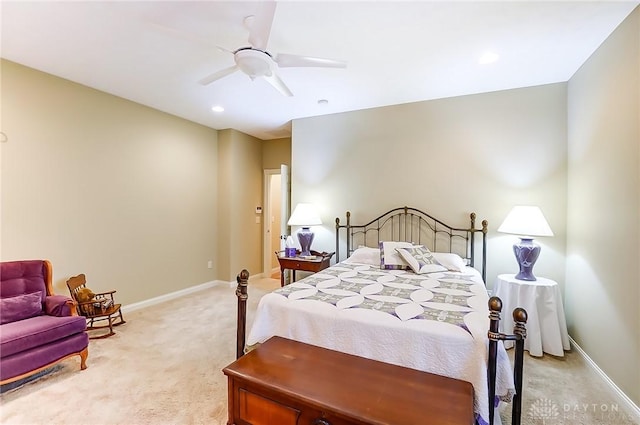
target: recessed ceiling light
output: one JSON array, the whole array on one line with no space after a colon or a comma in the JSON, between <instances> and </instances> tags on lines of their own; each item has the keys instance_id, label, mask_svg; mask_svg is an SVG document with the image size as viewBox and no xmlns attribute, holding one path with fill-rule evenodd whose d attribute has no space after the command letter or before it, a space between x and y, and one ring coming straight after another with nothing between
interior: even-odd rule
<instances>
[{"instance_id":1,"label":"recessed ceiling light","mask_svg":"<svg viewBox=\"0 0 640 425\"><path fill-rule=\"evenodd\" d=\"M316 102L320 105L326 105L328 104L328 100L326 99L321 99Z\"/></svg>"},{"instance_id":2,"label":"recessed ceiling light","mask_svg":"<svg viewBox=\"0 0 640 425\"><path fill-rule=\"evenodd\" d=\"M496 62L499 58L499 56L496 52L488 51L483 53L480 57L478 61L479 64L484 65Z\"/></svg>"},{"instance_id":3,"label":"recessed ceiling light","mask_svg":"<svg viewBox=\"0 0 640 425\"><path fill-rule=\"evenodd\" d=\"M224 110L225 109L221 106L217 105L211 108L213 112L223 112Z\"/></svg>"}]
</instances>

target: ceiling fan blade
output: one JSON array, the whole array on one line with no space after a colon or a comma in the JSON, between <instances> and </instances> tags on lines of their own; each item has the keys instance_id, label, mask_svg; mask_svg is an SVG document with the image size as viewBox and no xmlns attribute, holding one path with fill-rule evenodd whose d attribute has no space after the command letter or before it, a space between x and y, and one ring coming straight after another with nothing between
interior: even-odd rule
<instances>
[{"instance_id":1,"label":"ceiling fan blade","mask_svg":"<svg viewBox=\"0 0 640 425\"><path fill-rule=\"evenodd\" d=\"M289 97L293 96L292 92L289 89L286 85L275 72L272 72L271 75L265 75L264 78L274 87L282 94Z\"/></svg>"},{"instance_id":2,"label":"ceiling fan blade","mask_svg":"<svg viewBox=\"0 0 640 425\"><path fill-rule=\"evenodd\" d=\"M345 61L306 56L287 54L277 54L275 61L280 67L317 67L340 68L346 68L347 64Z\"/></svg>"},{"instance_id":3,"label":"ceiling fan blade","mask_svg":"<svg viewBox=\"0 0 640 425\"><path fill-rule=\"evenodd\" d=\"M206 77L198 82L202 85L207 85L230 74L238 70L237 64L233 66L229 67L216 72Z\"/></svg>"},{"instance_id":4,"label":"ceiling fan blade","mask_svg":"<svg viewBox=\"0 0 640 425\"><path fill-rule=\"evenodd\" d=\"M251 46L259 50L265 51L269 38L274 17L275 16L276 2L271 0L261 2L260 7L260 11L252 18L248 24L249 28L249 38L248 40Z\"/></svg>"},{"instance_id":5,"label":"ceiling fan blade","mask_svg":"<svg viewBox=\"0 0 640 425\"><path fill-rule=\"evenodd\" d=\"M217 45L216 44L217 49L223 52L234 54L235 52L231 50L221 46Z\"/></svg>"}]
</instances>

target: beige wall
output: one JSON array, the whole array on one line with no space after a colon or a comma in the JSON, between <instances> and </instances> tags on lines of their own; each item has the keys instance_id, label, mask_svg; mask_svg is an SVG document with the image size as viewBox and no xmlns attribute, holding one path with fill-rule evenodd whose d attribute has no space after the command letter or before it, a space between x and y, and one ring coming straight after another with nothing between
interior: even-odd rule
<instances>
[{"instance_id":1,"label":"beige wall","mask_svg":"<svg viewBox=\"0 0 640 425\"><path fill-rule=\"evenodd\" d=\"M233 129L219 131L220 162L218 180L220 196L218 202L220 225L217 241L220 254L219 275L222 280L233 281L241 269L247 269L251 275L262 273L262 233L263 225L261 221L257 223L256 218L262 219L262 215L256 214L256 207L262 206L263 200L262 141Z\"/></svg>"},{"instance_id":2,"label":"beige wall","mask_svg":"<svg viewBox=\"0 0 640 425\"><path fill-rule=\"evenodd\" d=\"M636 404L640 405L640 144L640 9L636 8L627 20L615 31L570 80L568 88L568 117L569 121L568 144L568 221L566 288L567 316L570 334L599 366Z\"/></svg>"},{"instance_id":3,"label":"beige wall","mask_svg":"<svg viewBox=\"0 0 640 425\"><path fill-rule=\"evenodd\" d=\"M262 142L263 150L263 169L279 169L281 164L291 166L291 138L282 138L280 139L275 139L264 141Z\"/></svg>"},{"instance_id":4,"label":"beige wall","mask_svg":"<svg viewBox=\"0 0 640 425\"><path fill-rule=\"evenodd\" d=\"M511 249L516 237L496 233L497 227L515 204L535 204L542 208L555 234L554 238L538 238L543 248L535 270L538 275L552 278L563 284L564 272L566 193L566 84L550 85L386 107L297 120L293 124L292 169L292 204L308 201L318 204L324 225L316 230L315 249L334 250L334 219L350 209L356 222L369 219L393 207L407 205L420 208L455 226L467 226L471 211L489 222L490 231L487 281L491 288L498 273L514 273L519 270Z\"/></svg>"},{"instance_id":5,"label":"beige wall","mask_svg":"<svg viewBox=\"0 0 640 425\"><path fill-rule=\"evenodd\" d=\"M47 258L53 262L56 293L67 294L66 278L84 272L94 290L117 289L119 301L126 305L216 279L216 269L207 269L207 261L216 259L217 187L217 131L122 99L3 60L2 64L2 129L9 141L1 144L1 257L3 261L32 258Z\"/></svg>"},{"instance_id":6,"label":"beige wall","mask_svg":"<svg viewBox=\"0 0 640 425\"><path fill-rule=\"evenodd\" d=\"M291 163L291 138L263 141L234 130L217 131L8 61L2 60L2 131L8 135L10 142L2 144L2 209L0 257L4 261L28 258L47 258L53 261L57 292L66 293L65 281L71 274L86 273L94 289L118 289L120 302L126 305L214 280L233 281L240 270L247 267L253 275L262 272L262 224L256 222L255 208L263 203L263 169Z\"/></svg>"}]
</instances>

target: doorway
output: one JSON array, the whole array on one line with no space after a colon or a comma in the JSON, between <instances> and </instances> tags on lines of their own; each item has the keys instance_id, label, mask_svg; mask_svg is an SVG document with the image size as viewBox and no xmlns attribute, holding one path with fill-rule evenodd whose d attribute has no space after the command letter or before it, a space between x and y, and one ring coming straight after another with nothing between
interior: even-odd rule
<instances>
[{"instance_id":1,"label":"doorway","mask_svg":"<svg viewBox=\"0 0 640 425\"><path fill-rule=\"evenodd\" d=\"M288 166L282 165L280 169L264 169L264 201L263 256L263 277L273 277L279 279L280 268L275 253L284 249L285 240L288 228L286 224L289 213L289 201Z\"/></svg>"}]
</instances>

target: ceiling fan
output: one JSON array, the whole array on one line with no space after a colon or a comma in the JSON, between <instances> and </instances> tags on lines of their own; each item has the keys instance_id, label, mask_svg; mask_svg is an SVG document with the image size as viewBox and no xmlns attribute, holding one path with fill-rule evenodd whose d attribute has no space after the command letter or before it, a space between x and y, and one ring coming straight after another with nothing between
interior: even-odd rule
<instances>
[{"instance_id":1,"label":"ceiling fan","mask_svg":"<svg viewBox=\"0 0 640 425\"><path fill-rule=\"evenodd\" d=\"M314 67L345 68L347 62L329 59L288 54L278 54L274 56L265 49L270 35L272 23L274 18L276 5L276 1L266 1L261 3L262 8L259 14L246 17L243 22L249 33L249 46L239 48L233 51L222 48L221 49L233 54L235 65L218 71L200 80L200 84L207 85L237 71L243 72L253 80L260 77L264 79L285 96L293 96L291 91L278 75L278 67Z\"/></svg>"}]
</instances>

